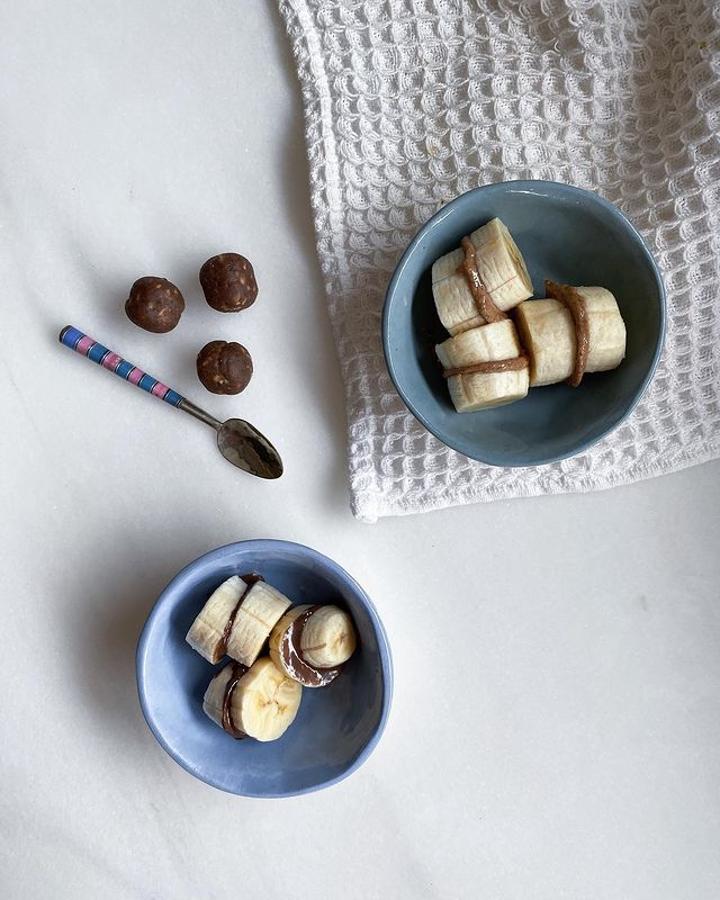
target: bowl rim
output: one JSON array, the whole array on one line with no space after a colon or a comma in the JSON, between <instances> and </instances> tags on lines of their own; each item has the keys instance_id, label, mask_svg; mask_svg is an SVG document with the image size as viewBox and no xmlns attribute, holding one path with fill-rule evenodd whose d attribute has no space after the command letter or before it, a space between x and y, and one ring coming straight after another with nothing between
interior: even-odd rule
<instances>
[{"instance_id":1,"label":"bowl rim","mask_svg":"<svg viewBox=\"0 0 720 900\"><path fill-rule=\"evenodd\" d=\"M487 465L503 468L527 468L555 463L584 453L620 426L631 414L644 395L654 376L663 351L666 333L666 291L660 268L639 232L619 208L596 192L562 182L538 179L517 179L484 184L459 194L433 214L417 231L404 251L393 272L385 295L382 318L382 336L383 350L387 369L396 391L407 408L423 427L444 445L469 458ZM659 326L653 357L646 374L627 407L606 427L593 437L582 442L578 448L568 453L539 455L531 461L522 463L508 462L480 449L469 453L454 440L440 434L438 428L418 407L401 385L395 369L389 338L389 324L391 308L406 267L417 246L429 229L453 214L454 209L467 197L499 189L513 189L518 192L537 194L542 187L577 198L581 197L601 206L624 225L633 236L652 272L658 289L659 311Z\"/></svg>"},{"instance_id":2,"label":"bowl rim","mask_svg":"<svg viewBox=\"0 0 720 900\"><path fill-rule=\"evenodd\" d=\"M392 656L386 631L370 598L357 581L341 566L329 557L301 543L277 539L250 539L226 544L205 553L190 562L177 573L160 593L143 625L136 648L136 684L141 710L146 723L155 738L168 755L187 772L199 780L223 792L255 799L275 799L312 793L343 781L363 765L377 745L385 729L391 708L394 683ZM145 666L148 658L148 644L155 620L161 609L184 583L201 563L231 555L239 549L258 553L276 550L288 551L311 560L332 571L346 583L368 612L377 640L383 685L380 716L367 742L348 767L339 774L312 785L293 790L272 792L251 792L237 791L219 784L202 774L188 761L182 758L169 746L157 725L147 703Z\"/></svg>"}]
</instances>

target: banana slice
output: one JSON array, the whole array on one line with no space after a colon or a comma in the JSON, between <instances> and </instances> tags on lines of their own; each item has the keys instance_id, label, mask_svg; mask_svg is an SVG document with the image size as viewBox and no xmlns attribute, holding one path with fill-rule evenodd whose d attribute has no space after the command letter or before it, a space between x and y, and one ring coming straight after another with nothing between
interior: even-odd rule
<instances>
[{"instance_id":1,"label":"banana slice","mask_svg":"<svg viewBox=\"0 0 720 900\"><path fill-rule=\"evenodd\" d=\"M533 295L533 286L524 260L508 229L500 219L495 218L470 235L470 240L475 249L475 262L480 280L498 310L506 311ZM445 327L452 336L487 323L486 319L480 312L463 267L466 251L458 249L437 260L432 268L432 289L438 316Z\"/></svg>"},{"instance_id":2,"label":"banana slice","mask_svg":"<svg viewBox=\"0 0 720 900\"><path fill-rule=\"evenodd\" d=\"M302 605L289 610L273 629L269 644L271 658L277 667L284 671L287 675L308 688L323 687L331 683L340 673L343 665L352 655L356 648L357 640L352 620L346 612L335 606Z\"/></svg>"},{"instance_id":3,"label":"banana slice","mask_svg":"<svg viewBox=\"0 0 720 900\"><path fill-rule=\"evenodd\" d=\"M323 668L341 665L351 657L356 647L356 636L354 627L349 614L335 605L325 605L317 607L307 620L302 630L300 638L300 647L303 658L312 666Z\"/></svg>"},{"instance_id":4,"label":"banana slice","mask_svg":"<svg viewBox=\"0 0 720 900\"><path fill-rule=\"evenodd\" d=\"M263 742L273 741L281 737L296 717L301 701L302 687L278 669L270 659L266 657L256 661L249 669L239 663L229 663L212 679L204 696L203 709L210 718L234 737L239 738L247 736Z\"/></svg>"},{"instance_id":5,"label":"banana slice","mask_svg":"<svg viewBox=\"0 0 720 900\"><path fill-rule=\"evenodd\" d=\"M239 702L240 696L235 693L242 677L249 671L247 667L234 661L229 663L217 673L210 682L203 698L203 710L212 720L235 738L240 739L246 736L245 732L239 728L240 714Z\"/></svg>"},{"instance_id":6,"label":"banana slice","mask_svg":"<svg viewBox=\"0 0 720 900\"><path fill-rule=\"evenodd\" d=\"M522 302L515 313L519 334L530 360L530 385L534 387L557 383L572 378L575 368L577 343L575 322L569 308L560 300L551 298ZM626 354L626 328L613 294L604 287L574 287L574 292L584 304L587 326L587 354L584 371L595 372L610 370L618 366ZM568 290L567 286L547 284L547 291Z\"/></svg>"},{"instance_id":7,"label":"banana slice","mask_svg":"<svg viewBox=\"0 0 720 900\"><path fill-rule=\"evenodd\" d=\"M227 640L226 630L238 606L248 589L248 583L238 576L233 576L225 581L213 592L192 624L186 636L186 640L190 646L211 663L217 663L225 655Z\"/></svg>"},{"instance_id":8,"label":"banana slice","mask_svg":"<svg viewBox=\"0 0 720 900\"><path fill-rule=\"evenodd\" d=\"M247 666L253 665L273 627L291 604L290 600L257 575L233 576L223 583L211 596L191 626L186 637L187 642L210 663L217 663L225 654Z\"/></svg>"},{"instance_id":9,"label":"banana slice","mask_svg":"<svg viewBox=\"0 0 720 900\"><path fill-rule=\"evenodd\" d=\"M250 589L244 598L235 618L227 642L227 654L232 658L248 666L252 665L260 653L274 626L291 604L287 597L267 583L260 581Z\"/></svg>"},{"instance_id":10,"label":"banana slice","mask_svg":"<svg viewBox=\"0 0 720 900\"><path fill-rule=\"evenodd\" d=\"M521 349L513 322L508 319L460 333L436 346L436 353L446 373L459 372L447 378L451 398L457 412L471 412L511 403L526 396L529 388L528 365ZM471 371L473 367L487 371Z\"/></svg>"}]
</instances>

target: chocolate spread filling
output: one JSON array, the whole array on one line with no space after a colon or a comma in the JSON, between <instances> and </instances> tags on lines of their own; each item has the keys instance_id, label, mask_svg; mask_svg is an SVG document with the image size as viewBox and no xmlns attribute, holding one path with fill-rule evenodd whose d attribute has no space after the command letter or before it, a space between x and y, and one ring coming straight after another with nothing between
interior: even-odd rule
<instances>
[{"instance_id":1,"label":"chocolate spread filling","mask_svg":"<svg viewBox=\"0 0 720 900\"><path fill-rule=\"evenodd\" d=\"M574 323L576 342L576 353L572 372L567 381L569 385L576 387L580 384L586 369L589 350L589 325L586 305L584 299L574 287L559 284L546 280L545 285L546 295L559 301L569 310Z\"/></svg>"},{"instance_id":2,"label":"chocolate spread filling","mask_svg":"<svg viewBox=\"0 0 720 900\"><path fill-rule=\"evenodd\" d=\"M243 675L248 671L248 667L236 661L233 660L231 673L230 677L226 683L222 707L222 727L229 734L236 739L242 739L247 735L235 726L232 714L232 698L236 687Z\"/></svg>"},{"instance_id":3,"label":"chocolate spread filling","mask_svg":"<svg viewBox=\"0 0 720 900\"><path fill-rule=\"evenodd\" d=\"M480 362L457 368L445 369L443 372L443 377L448 378L460 375L479 374L486 374L513 371L519 371L527 367L529 363L527 357L521 354L517 357L499 360Z\"/></svg>"},{"instance_id":4,"label":"chocolate spread filling","mask_svg":"<svg viewBox=\"0 0 720 900\"><path fill-rule=\"evenodd\" d=\"M301 640L303 631L308 620L320 606L314 605L298 616L286 629L280 641L279 649L283 662L287 669L288 673L292 673L293 677L307 687L323 687L331 683L341 672L342 666L324 668L312 666L303 658L301 650Z\"/></svg>"},{"instance_id":5,"label":"chocolate spread filling","mask_svg":"<svg viewBox=\"0 0 720 900\"><path fill-rule=\"evenodd\" d=\"M495 304L490 294L481 279L477 269L476 250L470 238L466 236L461 240L461 246L464 251L465 255L461 268L466 278L475 303L481 316L489 323L501 321L507 317Z\"/></svg>"},{"instance_id":6,"label":"chocolate spread filling","mask_svg":"<svg viewBox=\"0 0 720 900\"><path fill-rule=\"evenodd\" d=\"M223 631L220 641L217 646L215 652L215 661L219 661L227 652L227 646L238 611L247 595L253 586L259 582L264 581L263 577L255 572L249 574L240 576L246 584L246 588L241 595L230 615Z\"/></svg>"}]
</instances>

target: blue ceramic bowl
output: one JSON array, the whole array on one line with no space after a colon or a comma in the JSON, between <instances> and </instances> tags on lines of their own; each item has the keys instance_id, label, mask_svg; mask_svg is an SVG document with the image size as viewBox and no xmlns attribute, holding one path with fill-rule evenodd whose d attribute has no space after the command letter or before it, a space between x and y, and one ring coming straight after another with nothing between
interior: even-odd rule
<instances>
[{"instance_id":1,"label":"blue ceramic bowl","mask_svg":"<svg viewBox=\"0 0 720 900\"><path fill-rule=\"evenodd\" d=\"M617 208L594 193L560 183L540 181L514 181L483 186L458 197L439 211L415 236L397 266L387 292L383 321L383 342L388 369L396 389L415 417L443 443L471 458L496 466L529 466L552 462L580 453L609 433L630 413L651 380L661 352L665 325L665 294L660 272L639 234ZM536 296L543 296L544 278L576 285L601 285L614 292L627 327L627 355L620 367L610 372L587 375L576 390L564 384L531 389L526 398L513 404L475 413L459 414L453 408L433 347L448 337L437 316L431 291L431 266L436 259L459 246L461 238L497 215L511 231L528 265Z\"/></svg>"},{"instance_id":2,"label":"blue ceramic bowl","mask_svg":"<svg viewBox=\"0 0 720 900\"><path fill-rule=\"evenodd\" d=\"M222 790L250 797L280 797L306 793L334 784L351 774L367 759L383 733L389 712L393 682L391 656L386 634L370 599L348 573L324 555L298 544L274 540L255 540L228 545L204 555L183 569L161 594L142 631L137 650L136 668L139 698L146 721L162 747L192 775ZM283 737L274 742L235 741L201 711L204 692L218 666L212 667L184 641L189 627L211 592L230 575L256 570L297 604L339 602L351 612L358 632L358 649L339 678L325 689L304 689L300 709L295 720Z\"/></svg>"}]
</instances>

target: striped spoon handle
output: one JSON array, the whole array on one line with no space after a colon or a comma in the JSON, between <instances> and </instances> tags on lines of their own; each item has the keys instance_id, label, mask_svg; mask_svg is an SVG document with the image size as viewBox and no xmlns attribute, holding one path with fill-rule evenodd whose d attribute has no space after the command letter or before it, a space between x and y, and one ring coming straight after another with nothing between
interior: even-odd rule
<instances>
[{"instance_id":1,"label":"striped spoon handle","mask_svg":"<svg viewBox=\"0 0 720 900\"><path fill-rule=\"evenodd\" d=\"M130 383L176 407L187 403L181 395L154 378L82 332L77 328L68 325L60 331L59 339L61 343L107 369Z\"/></svg>"}]
</instances>

